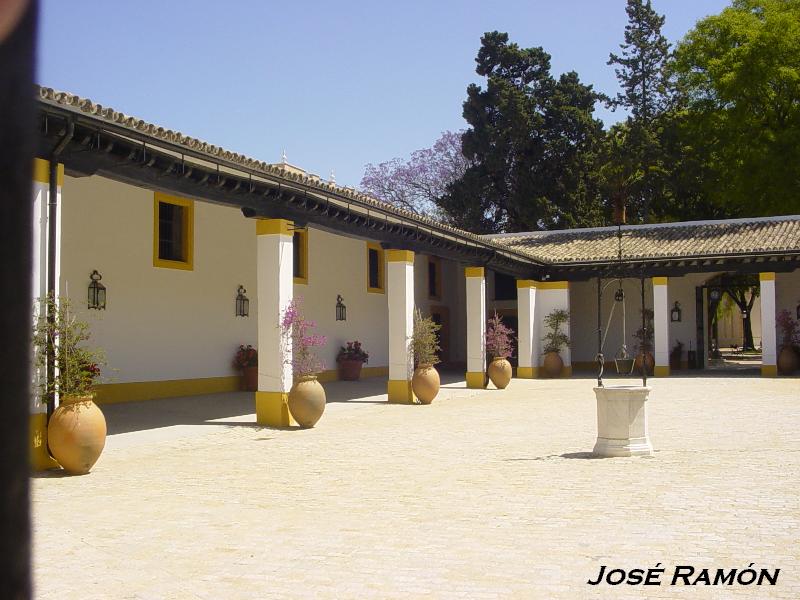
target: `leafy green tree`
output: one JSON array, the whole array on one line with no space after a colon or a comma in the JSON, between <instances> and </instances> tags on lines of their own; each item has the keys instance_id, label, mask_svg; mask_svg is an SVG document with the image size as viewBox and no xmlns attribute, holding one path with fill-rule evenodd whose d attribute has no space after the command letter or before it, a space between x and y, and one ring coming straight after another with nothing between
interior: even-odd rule
<instances>
[{"instance_id":1,"label":"leafy green tree","mask_svg":"<svg viewBox=\"0 0 800 600\"><path fill-rule=\"evenodd\" d=\"M556 80L550 73L550 56L541 48L522 48L509 41L507 34L494 31L483 35L478 55L476 72L487 79L485 88L475 84L468 86L463 114L470 127L462 136L462 150L470 165L462 178L454 182L437 204L454 224L484 232L534 230L596 225L603 221L596 167L600 142L603 134L601 122L593 117L594 103L602 97L580 81L576 72L566 73Z\"/></svg>"},{"instance_id":2,"label":"leafy green tree","mask_svg":"<svg viewBox=\"0 0 800 600\"><path fill-rule=\"evenodd\" d=\"M634 219L649 222L654 197L663 197L662 182L666 171L660 144L659 120L670 104L670 86L666 68L670 54L668 42L661 32L665 19L654 11L650 0L628 0L626 8L628 19L620 55L610 53L608 65L617 65L615 72L622 89L613 102L613 106L627 108L630 112L627 122L628 131L624 138L624 153L635 162L637 174L629 182L628 190Z\"/></svg>"},{"instance_id":3,"label":"leafy green tree","mask_svg":"<svg viewBox=\"0 0 800 600\"><path fill-rule=\"evenodd\" d=\"M713 203L741 216L753 216L797 212L800 208L800 0L736 0L720 14L701 20L679 45L676 51L675 71L687 118L687 130L710 167L715 173L714 185L706 190Z\"/></svg>"}]
</instances>

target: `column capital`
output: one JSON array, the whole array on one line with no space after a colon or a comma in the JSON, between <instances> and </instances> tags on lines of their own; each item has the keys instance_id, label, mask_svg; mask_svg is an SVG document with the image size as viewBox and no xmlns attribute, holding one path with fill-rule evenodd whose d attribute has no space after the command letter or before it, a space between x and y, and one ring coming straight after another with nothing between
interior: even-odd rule
<instances>
[{"instance_id":1,"label":"column capital","mask_svg":"<svg viewBox=\"0 0 800 600\"><path fill-rule=\"evenodd\" d=\"M473 277L478 278L476 277L484 278L484 271L485 271L484 267L465 267L464 271L467 278Z\"/></svg>"},{"instance_id":2,"label":"column capital","mask_svg":"<svg viewBox=\"0 0 800 600\"><path fill-rule=\"evenodd\" d=\"M256 231L257 235L280 235L293 236L293 225L291 221L284 219L256 219Z\"/></svg>"},{"instance_id":3,"label":"column capital","mask_svg":"<svg viewBox=\"0 0 800 600\"><path fill-rule=\"evenodd\" d=\"M49 171L50 167L50 161L35 157L33 167L33 180L39 183L49 184L50 180L50 175ZM64 165L60 163L57 166L57 186L59 187L63 186L64 172Z\"/></svg>"},{"instance_id":4,"label":"column capital","mask_svg":"<svg viewBox=\"0 0 800 600\"><path fill-rule=\"evenodd\" d=\"M775 279L775 272L762 272L760 273L759 274L759 280L762 281L774 281Z\"/></svg>"},{"instance_id":5,"label":"column capital","mask_svg":"<svg viewBox=\"0 0 800 600\"><path fill-rule=\"evenodd\" d=\"M668 285L668 277L662 276L657 276L652 278L652 281L653 285Z\"/></svg>"},{"instance_id":6,"label":"column capital","mask_svg":"<svg viewBox=\"0 0 800 600\"><path fill-rule=\"evenodd\" d=\"M413 251L408 250L392 249L385 249L385 254L387 262L400 262L413 263L415 255Z\"/></svg>"},{"instance_id":7,"label":"column capital","mask_svg":"<svg viewBox=\"0 0 800 600\"><path fill-rule=\"evenodd\" d=\"M536 288L544 290L569 290L569 281L542 281L540 282L536 282Z\"/></svg>"},{"instance_id":8,"label":"column capital","mask_svg":"<svg viewBox=\"0 0 800 600\"><path fill-rule=\"evenodd\" d=\"M518 289L533 288L537 288L537 282L533 280L525 279L516 279L516 286Z\"/></svg>"}]
</instances>

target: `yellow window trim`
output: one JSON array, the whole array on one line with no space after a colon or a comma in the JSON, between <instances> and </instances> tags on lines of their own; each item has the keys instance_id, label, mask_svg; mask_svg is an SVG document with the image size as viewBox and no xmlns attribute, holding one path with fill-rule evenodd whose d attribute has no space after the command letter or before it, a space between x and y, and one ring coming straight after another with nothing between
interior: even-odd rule
<instances>
[{"instance_id":1,"label":"yellow window trim","mask_svg":"<svg viewBox=\"0 0 800 600\"><path fill-rule=\"evenodd\" d=\"M384 250L378 243L366 242L366 277L367 291L370 293L385 293L385 269ZM370 250L376 250L378 254L379 271L378 271L379 287L370 287L369 274L369 258Z\"/></svg>"},{"instance_id":2,"label":"yellow window trim","mask_svg":"<svg viewBox=\"0 0 800 600\"><path fill-rule=\"evenodd\" d=\"M441 301L442 297L442 269L441 258L433 256L428 256L428 273L425 273L429 276L430 264L433 264L435 269L435 293L431 295L430 293L429 284L428 285L429 299Z\"/></svg>"},{"instance_id":3,"label":"yellow window trim","mask_svg":"<svg viewBox=\"0 0 800 600\"><path fill-rule=\"evenodd\" d=\"M293 278L294 283L307 285L309 273L308 268L308 228L304 229L297 229L293 231L293 234L297 234L299 236L300 244L300 268L301 276L297 276ZM292 239L294 240L294 235Z\"/></svg>"},{"instance_id":4,"label":"yellow window trim","mask_svg":"<svg viewBox=\"0 0 800 600\"><path fill-rule=\"evenodd\" d=\"M158 192L154 192L154 199L153 254L153 267L193 271L193 254L194 234L193 230L194 218L194 201L187 199L172 196ZM183 215L184 221L184 253L187 261L176 261L159 258L159 203L166 203L184 207Z\"/></svg>"}]
</instances>

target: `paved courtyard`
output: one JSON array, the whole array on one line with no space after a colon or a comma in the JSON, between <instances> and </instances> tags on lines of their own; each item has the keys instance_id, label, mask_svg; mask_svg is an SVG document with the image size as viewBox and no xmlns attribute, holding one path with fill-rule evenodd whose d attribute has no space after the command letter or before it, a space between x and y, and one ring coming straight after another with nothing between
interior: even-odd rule
<instances>
[{"instance_id":1,"label":"paved courtyard","mask_svg":"<svg viewBox=\"0 0 800 600\"><path fill-rule=\"evenodd\" d=\"M432 406L386 405L381 380L326 385L332 401L316 429L276 430L256 427L251 394L231 394L105 407L111 433L104 454L90 475L81 477L37 476L33 481L35 596L42 599L429 598L710 598L753 597L800 598L800 380L735 377L653 379L649 416L654 458L589 459L596 432L592 379L513 381L507 391L470 391L460 382L450 382ZM669 577L676 564L705 568L745 569L781 568L777 586L669 587ZM658 563L667 568L661 587L585 585L601 568L651 568Z\"/></svg>"}]
</instances>

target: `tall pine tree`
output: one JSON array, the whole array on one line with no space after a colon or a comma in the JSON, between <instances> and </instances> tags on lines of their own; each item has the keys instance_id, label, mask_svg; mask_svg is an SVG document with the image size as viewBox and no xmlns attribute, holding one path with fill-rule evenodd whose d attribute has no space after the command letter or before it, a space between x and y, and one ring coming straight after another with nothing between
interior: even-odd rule
<instances>
[{"instance_id":1,"label":"tall pine tree","mask_svg":"<svg viewBox=\"0 0 800 600\"><path fill-rule=\"evenodd\" d=\"M628 134L625 139L627 156L633 157L639 175L633 178L637 185L631 186L629 200L634 217L646 222L650 220L653 201L659 194L660 183L664 170L660 144L659 121L670 103L670 87L666 69L670 53L670 45L661 32L665 19L654 11L650 0L628 0L626 8L628 19L620 55L610 53L608 65L617 65L615 72L622 88L612 105L628 109L630 114L627 120Z\"/></svg>"}]
</instances>

